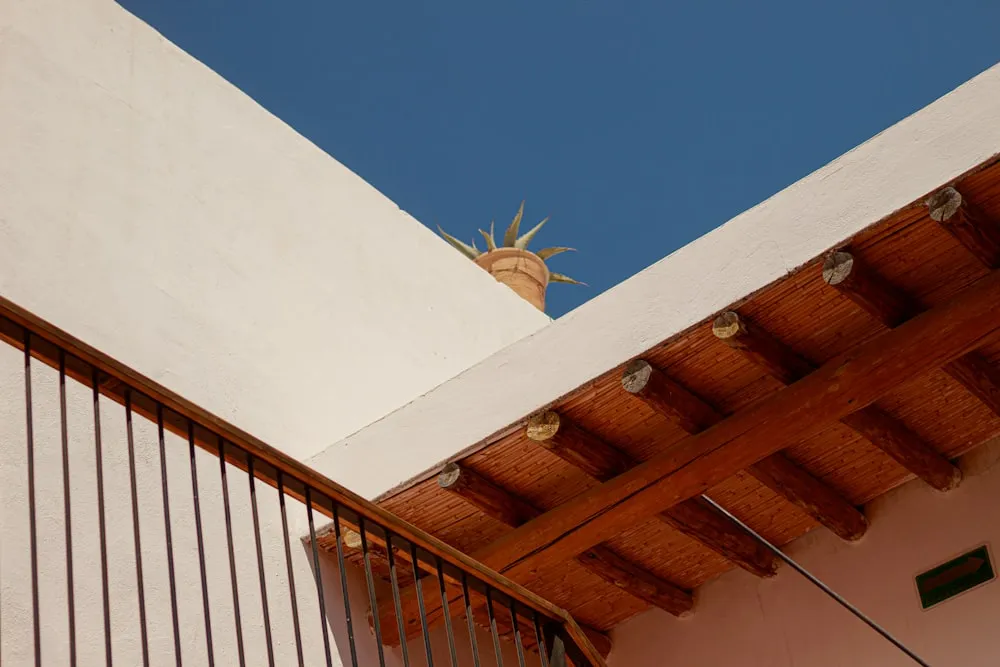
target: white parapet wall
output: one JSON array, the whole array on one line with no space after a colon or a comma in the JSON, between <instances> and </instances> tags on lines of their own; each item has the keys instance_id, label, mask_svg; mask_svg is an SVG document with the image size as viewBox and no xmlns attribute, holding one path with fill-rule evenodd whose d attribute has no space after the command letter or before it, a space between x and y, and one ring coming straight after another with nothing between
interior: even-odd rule
<instances>
[{"instance_id":1,"label":"white parapet wall","mask_svg":"<svg viewBox=\"0 0 1000 667\"><path fill-rule=\"evenodd\" d=\"M493 352L547 325L550 320L465 259L356 175L111 0L0 0L0 294L299 459L309 456L435 387ZM0 345L0 581L0 651L4 664L32 664L23 371L17 351ZM43 664L68 664L62 486L55 374L37 367L34 378ZM71 384L69 410L79 664L103 664L92 422L88 391ZM103 409L115 664L141 664L123 412L110 404ZM137 458L145 575L153 665L174 664L155 428L137 423ZM184 664L205 664L206 656L186 443L171 436L166 443ZM217 461L198 454L216 664L238 665ZM234 470L231 483L239 589L248 665L267 664L260 597L245 475ZM281 526L274 493L260 491L263 549L277 664L295 664ZM299 589L306 664L324 664L313 568L299 539L306 531L300 507L290 507L293 566ZM366 487L383 463L374 459L326 473L349 487ZM363 596L356 595L359 641L368 665L373 652ZM347 657L342 626L335 625L335 664ZM340 594L330 576L333 590L329 612L336 619ZM423 443L399 442L412 451Z\"/></svg>"}]
</instances>

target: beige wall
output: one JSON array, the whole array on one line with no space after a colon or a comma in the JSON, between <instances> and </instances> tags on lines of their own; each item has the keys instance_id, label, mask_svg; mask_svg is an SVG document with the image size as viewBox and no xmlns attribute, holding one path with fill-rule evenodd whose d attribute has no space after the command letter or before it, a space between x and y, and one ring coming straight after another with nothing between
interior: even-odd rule
<instances>
[{"instance_id":1,"label":"beige wall","mask_svg":"<svg viewBox=\"0 0 1000 667\"><path fill-rule=\"evenodd\" d=\"M546 325L550 321L435 237L383 195L110 0L0 0L0 293L302 460L430 389L496 350ZM23 388L18 354L4 346L0 351L0 654L6 666L32 661ZM44 665L67 664L64 532L55 376L51 371L36 370L37 477ZM90 400L80 387L70 387L73 528L80 665L100 664L103 659ZM122 410L110 405L104 409L112 618L116 664L140 664L136 591ZM154 664L173 664L158 457L154 429L142 422L137 438L143 550ZM185 664L206 664L186 443L170 437L167 456ZM216 460L199 455L216 664L236 665L232 604ZM243 621L250 665L267 663L245 475L233 472L231 491ZM260 495L264 561L278 664L294 664L287 576L275 495L265 489ZM292 507L290 520L307 664L324 663L312 568L298 538L307 531L300 508ZM325 472L351 488L380 473L379 462L371 460ZM335 627L335 656L344 651L343 627ZM364 621L358 639L373 649ZM355 596L363 620L368 603Z\"/></svg>"},{"instance_id":2,"label":"beige wall","mask_svg":"<svg viewBox=\"0 0 1000 667\"><path fill-rule=\"evenodd\" d=\"M873 525L858 544L845 544L827 531L814 531L786 549L804 566L904 642L932 666L993 667L1000 661L1000 634L996 631L1000 610L1000 583L995 581L922 612L912 577L978 545L990 543L995 560L1000 539L1000 442L974 452L962 462L967 478L958 489L944 495L914 481L871 503L865 510ZM741 571L733 571L699 589L694 616L680 621L660 611L649 611L619 626L612 635L614 646L608 666L648 667L716 667L722 665L749 667L911 667L914 663L789 568L783 567L773 580L759 580Z\"/></svg>"}]
</instances>

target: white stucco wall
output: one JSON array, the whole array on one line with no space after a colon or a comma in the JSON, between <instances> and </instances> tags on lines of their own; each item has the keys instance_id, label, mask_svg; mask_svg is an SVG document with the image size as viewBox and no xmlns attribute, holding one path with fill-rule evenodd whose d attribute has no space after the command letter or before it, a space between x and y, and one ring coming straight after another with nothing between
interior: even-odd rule
<instances>
[{"instance_id":1,"label":"white stucco wall","mask_svg":"<svg viewBox=\"0 0 1000 667\"><path fill-rule=\"evenodd\" d=\"M920 608L913 576L987 542L996 561L1000 544L1000 443L995 441L966 457L961 463L966 478L959 488L944 495L915 480L870 503L865 509L873 524L861 541L847 545L828 531L814 531L785 549L795 559L907 645L931 665L946 667L994 667L1000 657L997 617L1000 606L1000 581L995 580L923 612ZM632 667L741 665L747 667L912 667L912 661L789 568L784 566L774 579L762 580L734 570L699 589L694 615L681 621L658 610L644 613L619 626L612 634L613 646L608 667Z\"/></svg>"},{"instance_id":2,"label":"white stucco wall","mask_svg":"<svg viewBox=\"0 0 1000 667\"><path fill-rule=\"evenodd\" d=\"M478 269L373 188L216 75L109 0L0 0L0 290L5 296L47 318L296 456L304 457L375 420L506 345L544 326L549 320Z\"/></svg>"},{"instance_id":3,"label":"white stucco wall","mask_svg":"<svg viewBox=\"0 0 1000 667\"><path fill-rule=\"evenodd\" d=\"M502 347L546 325L549 320L454 251L369 185L110 0L0 0L0 293L296 457L305 458L420 395ZM0 349L0 654L5 665L31 664L23 402L18 354ZM67 664L61 475L54 375L38 368L35 400L44 665ZM70 397L73 523L80 664L100 664L103 659L90 405L87 393L74 385ZM105 440L115 664L139 664L137 611L122 410L107 406ZM154 664L173 664L156 434L143 422L137 439L144 561ZM184 664L206 664L186 444L171 437L167 448ZM237 664L217 465L211 457L199 456L217 664ZM248 664L266 664L255 560L245 476L234 472L231 487ZM260 491L263 548L278 664L293 664L294 656L280 521L273 492ZM289 516L308 664L324 664L312 568L298 539L307 529L298 507ZM350 487L359 486L380 464L372 459L327 474ZM359 641L369 642L364 600L358 600ZM335 656L346 650L341 627L335 627Z\"/></svg>"}]
</instances>

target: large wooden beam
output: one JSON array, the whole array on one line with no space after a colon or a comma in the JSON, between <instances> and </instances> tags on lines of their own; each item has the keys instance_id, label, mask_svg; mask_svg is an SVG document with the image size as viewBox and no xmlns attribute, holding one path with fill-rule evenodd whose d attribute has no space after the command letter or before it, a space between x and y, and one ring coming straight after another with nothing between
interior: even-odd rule
<instances>
[{"instance_id":1,"label":"large wooden beam","mask_svg":"<svg viewBox=\"0 0 1000 667\"><path fill-rule=\"evenodd\" d=\"M778 563L774 555L733 522L708 504L692 500L657 515L660 520L757 576L772 576L776 571ZM549 449L565 460L598 481L607 481L635 466L637 461L576 425L555 411L548 411L529 418L526 433L528 438Z\"/></svg>"},{"instance_id":2,"label":"large wooden beam","mask_svg":"<svg viewBox=\"0 0 1000 667\"><path fill-rule=\"evenodd\" d=\"M961 194L953 187L946 187L929 198L927 202L930 217L938 222L987 267L992 269L1000 267L1000 222L984 215L963 198Z\"/></svg>"},{"instance_id":3,"label":"large wooden beam","mask_svg":"<svg viewBox=\"0 0 1000 667\"><path fill-rule=\"evenodd\" d=\"M1000 332L1000 321L993 311L1000 298L1000 271L982 279L951 300L826 362L810 375L762 399L704 431L688 437L649 460L539 516L471 554L471 558L525 586L551 567L617 535L624 526L632 525L698 495L732 475L777 452L787 444L807 439L901 385L944 365L991 340ZM426 608L431 624L441 621L440 603L431 601ZM414 600L407 600L407 619L416 614Z\"/></svg>"},{"instance_id":4,"label":"large wooden beam","mask_svg":"<svg viewBox=\"0 0 1000 667\"><path fill-rule=\"evenodd\" d=\"M867 520L859 511L825 484L777 452L746 470L759 481L807 513L843 539L855 540L861 537L867 528ZM691 435L722 420L723 416L709 404L646 362L639 360L629 364L623 373L622 384L627 391L645 400L650 396L659 396L660 400L646 402L669 418L688 409L700 418L677 421ZM753 339L739 333L746 332L745 324L733 313L728 313L716 320L716 336L721 325L731 341L749 357L783 378L788 378L804 369L808 372L808 365L772 340ZM668 395L676 400L670 409L663 409L663 397ZM670 388L668 394L661 388Z\"/></svg>"},{"instance_id":5,"label":"large wooden beam","mask_svg":"<svg viewBox=\"0 0 1000 667\"><path fill-rule=\"evenodd\" d=\"M925 310L919 304L846 251L831 253L825 262L823 273L824 280L890 329ZM943 370L960 383L972 394L995 413L1000 415L1000 371L977 353L972 352L944 366Z\"/></svg>"},{"instance_id":6,"label":"large wooden beam","mask_svg":"<svg viewBox=\"0 0 1000 667\"><path fill-rule=\"evenodd\" d=\"M641 567L630 562L604 546L598 545L577 557L578 562L590 571L628 593L650 604L676 615L689 613L694 605L691 593L650 573ZM451 463L438 476L439 486L460 497L489 516L513 528L541 514L538 509L470 469L457 463ZM389 611L393 608L387 604L385 611Z\"/></svg>"},{"instance_id":7,"label":"large wooden beam","mask_svg":"<svg viewBox=\"0 0 1000 667\"><path fill-rule=\"evenodd\" d=\"M847 416L840 421L860 434L911 472L938 490L949 490L961 481L960 471L904 425L872 405ZM749 360L756 362L765 359L760 365L782 383L789 384L810 373L814 367L763 330L731 311L719 316L713 327L716 336L735 349L742 351Z\"/></svg>"},{"instance_id":8,"label":"large wooden beam","mask_svg":"<svg viewBox=\"0 0 1000 667\"><path fill-rule=\"evenodd\" d=\"M701 433L689 437L642 464L540 516L476 552L472 557L518 581L530 581L535 572L612 537L624 527L685 501L784 447L788 443L808 439L899 386L940 367L997 336L1000 326L993 309L1000 300L1000 272L984 278L947 302L834 358L803 379L768 396Z\"/></svg>"}]
</instances>

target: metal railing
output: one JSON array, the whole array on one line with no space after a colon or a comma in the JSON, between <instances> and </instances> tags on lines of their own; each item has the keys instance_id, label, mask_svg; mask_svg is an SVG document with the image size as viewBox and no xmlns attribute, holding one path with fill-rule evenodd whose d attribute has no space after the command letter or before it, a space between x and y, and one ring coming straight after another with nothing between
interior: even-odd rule
<instances>
[{"instance_id":1,"label":"metal railing","mask_svg":"<svg viewBox=\"0 0 1000 667\"><path fill-rule=\"evenodd\" d=\"M0 536L7 567L0 596L9 598L0 621L0 659L19 664L140 664L208 664L338 664L333 655L350 665L504 665L603 665L603 659L568 613L254 437L8 301L0 297L0 337L20 356L16 376L0 382L23 384L23 408L19 391L3 391L7 417L23 409L18 457L6 470L25 491L10 504L20 511L27 505L26 544L4 528ZM434 581L447 610L449 591L462 590L463 609L449 609L442 632L429 629L420 599L423 641L393 649L383 647L379 613L372 614L365 629L361 608L378 609L378 598L390 594L399 610L400 578ZM333 520L336 567L325 567L317 544L317 513ZM359 536L364 584L351 584L344 536ZM119 456L122 481L115 501L108 498L107 459ZM372 554L388 559L388 582L372 571ZM293 526L309 526L304 549L290 539ZM47 373L56 395L39 396L40 373ZM205 517L220 505L218 530L207 527ZM73 538L98 544L81 557ZM64 524L59 549L48 521ZM115 634L138 624L128 646ZM73 524L96 516L96 533ZM39 439L38 424L50 424L51 437ZM14 445L8 433L4 457L10 460ZM60 467L61 493L50 479ZM81 422L80 401L86 402L87 422ZM119 448L108 433L124 433ZM212 456L218 460L218 470L205 469ZM187 466L179 488L177 465ZM485 602L486 618L473 618ZM24 569L10 572L19 558ZM303 572L315 579L306 587ZM79 629L85 621L94 632Z\"/></svg>"}]
</instances>

